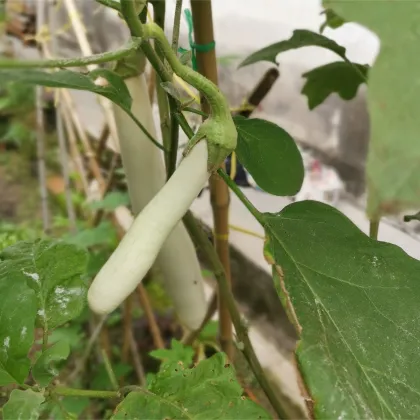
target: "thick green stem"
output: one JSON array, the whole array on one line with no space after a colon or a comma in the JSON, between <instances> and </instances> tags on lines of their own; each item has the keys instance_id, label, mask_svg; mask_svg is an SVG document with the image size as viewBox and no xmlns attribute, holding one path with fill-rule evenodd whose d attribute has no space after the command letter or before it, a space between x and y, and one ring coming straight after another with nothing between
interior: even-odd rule
<instances>
[{"instance_id":1,"label":"thick green stem","mask_svg":"<svg viewBox=\"0 0 420 420\"><path fill-rule=\"evenodd\" d=\"M115 10L119 12L121 11L120 2L116 0L95 0L99 3L105 6Z\"/></svg>"},{"instance_id":2,"label":"thick green stem","mask_svg":"<svg viewBox=\"0 0 420 420\"><path fill-rule=\"evenodd\" d=\"M206 98L215 116L216 115L230 118L230 109L224 96L214 83L189 67L181 63L173 51L162 30L158 25L152 23L143 26L142 31L145 37L153 38L157 40L170 66L177 75L201 92Z\"/></svg>"},{"instance_id":3,"label":"thick green stem","mask_svg":"<svg viewBox=\"0 0 420 420\"><path fill-rule=\"evenodd\" d=\"M261 214L249 200L238 186L229 176L224 170L220 169L217 172L219 175L225 182L246 207L250 212L258 221L258 222L264 226L264 222Z\"/></svg>"},{"instance_id":4,"label":"thick green stem","mask_svg":"<svg viewBox=\"0 0 420 420\"><path fill-rule=\"evenodd\" d=\"M168 177L172 174L175 169L176 163L176 155L178 147L178 125L171 121L170 128L171 126L170 140L167 134L163 135L164 147L168 156L166 159L167 163L167 167ZM138 18L136 12L134 2L130 0L121 0L121 12L131 32L132 36L137 37L141 37L144 32L142 24ZM172 81L172 76L166 68L163 62L148 41L144 41L141 46L142 49L145 55L153 67L161 81L166 82ZM170 96L168 99L171 113L175 112L177 109L177 104ZM152 24L157 28L163 33L163 31L157 24ZM176 117L178 121L180 117Z\"/></svg>"},{"instance_id":5,"label":"thick green stem","mask_svg":"<svg viewBox=\"0 0 420 420\"><path fill-rule=\"evenodd\" d=\"M187 112L193 113L201 116L205 118L208 118L209 116L208 114L199 109L193 108L194 107L189 107L187 106L182 108L182 111Z\"/></svg>"},{"instance_id":6,"label":"thick green stem","mask_svg":"<svg viewBox=\"0 0 420 420\"><path fill-rule=\"evenodd\" d=\"M133 36L144 38L153 38L157 40L162 51L170 66L177 75L203 93L212 109L215 114L223 116L230 116L230 109L221 91L210 81L200 74L185 65L181 64L166 38L162 29L157 25L153 23L142 25L136 14L134 3L130 0L121 0L121 11L130 29ZM151 59L156 60L152 56L156 54L148 42L144 41L142 45L143 51L157 72L158 71ZM162 81L171 81L171 76L162 64L163 69L160 68L158 74L163 76Z\"/></svg>"},{"instance_id":7,"label":"thick green stem","mask_svg":"<svg viewBox=\"0 0 420 420\"><path fill-rule=\"evenodd\" d=\"M172 114L178 109L178 105L174 98L170 97L161 86L162 78L158 75L159 82L157 85L157 94L159 110L161 121L161 128L164 147L168 151L165 155L165 162L168 180L172 175L176 168L178 146L179 140L179 124L177 119ZM154 4L155 20L156 24L164 31L165 6L165 2L160 2ZM162 63L165 63L165 58L161 49L157 46L156 51L157 55Z\"/></svg>"},{"instance_id":8,"label":"thick green stem","mask_svg":"<svg viewBox=\"0 0 420 420\"><path fill-rule=\"evenodd\" d=\"M149 42L146 41L142 43L141 48L162 82L172 82L172 76L166 68L154 49L152 47ZM132 36L137 37L142 37L138 35L143 33L141 22L137 18L133 2L129 0L121 0L121 10L124 16L130 16L130 19L126 21L129 26ZM177 120L180 126L188 137L191 138L194 134L187 121L184 115L178 111L178 107L171 108L171 113ZM131 18L131 15L134 15L135 19ZM124 11L122 10L124 5Z\"/></svg>"},{"instance_id":9,"label":"thick green stem","mask_svg":"<svg viewBox=\"0 0 420 420\"><path fill-rule=\"evenodd\" d=\"M169 179L172 175L176 169L177 156L179 140L179 127L180 125L176 117L171 117L170 136L170 140L168 156L169 155L167 170L167 178ZM168 97L169 106L170 110L177 111L178 106L174 98Z\"/></svg>"},{"instance_id":10,"label":"thick green stem","mask_svg":"<svg viewBox=\"0 0 420 420\"><path fill-rule=\"evenodd\" d=\"M50 391L54 394L62 396L67 396L84 397L102 399L117 398L121 397L120 391L112 391L90 390L85 390L77 389L62 387L55 387Z\"/></svg>"},{"instance_id":11,"label":"thick green stem","mask_svg":"<svg viewBox=\"0 0 420 420\"><path fill-rule=\"evenodd\" d=\"M242 321L241 316L236 306L233 295L225 275L224 268L219 259L215 249L209 240L205 232L200 228L191 212L187 212L184 218L184 221L190 233L193 237L198 245L203 250L211 265L218 284L219 290L228 305L229 310L236 333L240 341L243 345L242 351L261 387L264 391L273 407L280 418L290 418L284 408L285 402L280 401L270 385L268 381L253 348L247 332L247 328Z\"/></svg>"},{"instance_id":12,"label":"thick green stem","mask_svg":"<svg viewBox=\"0 0 420 420\"><path fill-rule=\"evenodd\" d=\"M65 59L41 60L9 60L11 59L4 60L0 60L0 69L15 68L48 68L81 67L93 64L99 64L121 59L122 58L128 56L131 52L139 47L141 43L141 39L133 38L131 42L127 44L127 46L119 50L97 54L91 56Z\"/></svg>"}]
</instances>

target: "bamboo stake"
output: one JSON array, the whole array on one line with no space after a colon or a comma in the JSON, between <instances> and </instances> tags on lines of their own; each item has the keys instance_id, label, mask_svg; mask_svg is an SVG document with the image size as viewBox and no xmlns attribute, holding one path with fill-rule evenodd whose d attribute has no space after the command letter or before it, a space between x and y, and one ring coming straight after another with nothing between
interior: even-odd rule
<instances>
[{"instance_id":1,"label":"bamboo stake","mask_svg":"<svg viewBox=\"0 0 420 420\"><path fill-rule=\"evenodd\" d=\"M78 173L80 177L80 181L76 184L80 184L86 196L88 196L89 192L89 187L87 177L82 158L77 145L77 139L74 127L67 107L61 107L60 111L66 130L70 148L70 153ZM80 191L80 185L78 185L79 189Z\"/></svg>"},{"instance_id":2,"label":"bamboo stake","mask_svg":"<svg viewBox=\"0 0 420 420\"><path fill-rule=\"evenodd\" d=\"M68 90L64 88L59 90L59 99L61 95L63 108L65 109L68 117L67 122L68 128L73 125L76 130L78 136L82 144L84 151L89 163L89 168L93 175L97 180L101 188L104 188L105 182L99 166L97 162L95 153L90 143L89 139L76 110L73 98ZM53 56L48 47L44 44L43 48L45 57L51 59ZM71 135L74 139L75 149L77 149L77 141L73 131ZM72 119L73 124L69 123ZM82 165L78 168L81 169ZM86 193L88 196L87 190Z\"/></svg>"},{"instance_id":3,"label":"bamboo stake","mask_svg":"<svg viewBox=\"0 0 420 420\"><path fill-rule=\"evenodd\" d=\"M85 130L84 129L79 116L75 110L74 101L69 91L66 89L62 91L65 106L68 112L72 117L73 123L84 150L85 155L88 160L89 168L92 174L98 182L100 186L101 190L105 187L105 181L98 163L96 159L96 155L90 143L89 139Z\"/></svg>"},{"instance_id":4,"label":"bamboo stake","mask_svg":"<svg viewBox=\"0 0 420 420\"><path fill-rule=\"evenodd\" d=\"M215 244L218 256L223 265L227 279L231 288L231 279L230 258L228 238L229 232L229 202L230 200L228 187L218 175L215 174L210 177L210 191L214 222L214 234ZM206 45L214 41L211 1L191 0L191 6L193 21L195 41L197 44ZM233 342L232 323L227 304L223 300L219 293L219 315L220 329L219 334L220 343L223 350L232 361L235 349ZM214 83L218 83L216 58L215 49L211 49L210 51L204 52L197 51L197 61L198 71ZM204 98L201 98L201 102L202 110L208 114L210 110Z\"/></svg>"},{"instance_id":5,"label":"bamboo stake","mask_svg":"<svg viewBox=\"0 0 420 420\"><path fill-rule=\"evenodd\" d=\"M62 170L62 174L64 182L64 191L66 204L67 214L69 220L70 230L74 232L77 230L76 225L76 215L73 203L69 173L68 160L68 153L64 131L63 118L61 112L61 103L57 101L56 108L56 129L59 147L59 152ZM55 55L57 50L57 44L55 35L55 29L53 24L54 20L50 20L49 24L51 36L51 47L52 55Z\"/></svg>"},{"instance_id":6,"label":"bamboo stake","mask_svg":"<svg viewBox=\"0 0 420 420\"><path fill-rule=\"evenodd\" d=\"M56 128L58 140L60 158L64 183L64 189L66 204L67 214L69 221L70 229L73 233L77 230L76 223L76 215L72 199L70 179L69 175L68 160L68 154L65 139L63 123L63 119L59 108L57 108L56 121Z\"/></svg>"},{"instance_id":7,"label":"bamboo stake","mask_svg":"<svg viewBox=\"0 0 420 420\"><path fill-rule=\"evenodd\" d=\"M36 86L36 137L37 151L38 171L39 185L40 191L42 212L43 228L44 232L48 233L51 227L51 221L48 203L48 194L46 178L45 147L45 131L43 105L43 97L44 89L40 86ZM36 17L37 32L39 34L45 22L45 5L43 0L39 0L37 4Z\"/></svg>"},{"instance_id":8,"label":"bamboo stake","mask_svg":"<svg viewBox=\"0 0 420 420\"><path fill-rule=\"evenodd\" d=\"M89 56L93 54L92 50L86 35L86 31L75 4L73 0L63 0L66 8L78 42L83 55L85 56ZM111 136L111 141L116 148L118 144L118 137L114 115L112 108L112 103L104 97L100 96L99 95L98 100L104 111L106 119L109 125ZM91 71L99 67L95 64L86 66Z\"/></svg>"}]
</instances>

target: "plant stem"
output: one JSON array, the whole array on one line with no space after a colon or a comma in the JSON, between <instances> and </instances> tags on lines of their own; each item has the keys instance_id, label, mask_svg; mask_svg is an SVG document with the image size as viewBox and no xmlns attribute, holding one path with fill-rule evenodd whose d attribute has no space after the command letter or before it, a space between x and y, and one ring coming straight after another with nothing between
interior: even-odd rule
<instances>
[{"instance_id":1,"label":"plant stem","mask_svg":"<svg viewBox=\"0 0 420 420\"><path fill-rule=\"evenodd\" d=\"M119 391L112 391L90 390L84 390L71 388L61 387L56 387L50 391L54 394L62 396L66 396L85 397L102 399L115 398L120 398L121 395Z\"/></svg>"},{"instance_id":2,"label":"plant stem","mask_svg":"<svg viewBox=\"0 0 420 420\"><path fill-rule=\"evenodd\" d=\"M153 338L154 347L158 349L163 349L165 347L161 332L155 316L153 312L153 309L149 299L147 291L142 283L137 287L137 291L140 304L144 312L149 325L150 332Z\"/></svg>"},{"instance_id":3,"label":"plant stem","mask_svg":"<svg viewBox=\"0 0 420 420\"><path fill-rule=\"evenodd\" d=\"M180 29L180 23L182 11L182 0L177 0L176 3L174 19L173 31L172 38L172 48L176 55L177 54Z\"/></svg>"},{"instance_id":4,"label":"plant stem","mask_svg":"<svg viewBox=\"0 0 420 420\"><path fill-rule=\"evenodd\" d=\"M132 315L133 297L132 293L125 301L123 304L123 337L122 352L121 357L122 361L126 363L129 361L130 347L130 340L132 324Z\"/></svg>"},{"instance_id":5,"label":"plant stem","mask_svg":"<svg viewBox=\"0 0 420 420\"><path fill-rule=\"evenodd\" d=\"M210 178L210 196L213 214L214 226L215 233L214 236L215 247L220 260L223 265L229 288L231 287L230 256L228 239L229 231L229 225L228 221L230 196L228 188L215 173ZM191 1L191 8L195 40L196 44L204 45L208 45L214 41L214 36L212 14L212 4L210 0L208 1ZM227 355L229 359L233 361L235 350L232 331L232 322L228 305L223 294L219 290L219 339L223 350ZM216 56L214 48L206 52L198 50L196 54L198 71L215 85L218 83ZM201 107L203 112L210 114L209 95L205 95L205 101L202 94ZM211 107L214 111L214 102Z\"/></svg>"},{"instance_id":6,"label":"plant stem","mask_svg":"<svg viewBox=\"0 0 420 420\"><path fill-rule=\"evenodd\" d=\"M140 45L145 55L155 70L161 82L172 82L172 75L167 69L157 53L147 40ZM141 23L136 14L133 0L121 0L121 11L131 32L132 36L141 38L143 34L143 28ZM171 122L171 138L169 150L168 152L171 157L169 158L170 162L168 166L168 177L173 174L176 164L176 159L178 148L178 129L176 124ZM172 115L176 118L177 122L181 127L187 136L190 137L194 134L189 126L187 121L182 113L178 112L178 106L174 98L168 97L169 107Z\"/></svg>"},{"instance_id":7,"label":"plant stem","mask_svg":"<svg viewBox=\"0 0 420 420\"><path fill-rule=\"evenodd\" d=\"M60 68L69 67L82 67L87 65L104 63L120 59L130 54L131 52L139 47L141 43L141 39L133 39L127 46L119 50L112 51L99 54L95 54L87 57L83 57L63 59L39 60L9 60L11 59L4 60L0 60L0 69L15 68L53 68L62 67Z\"/></svg>"},{"instance_id":8,"label":"plant stem","mask_svg":"<svg viewBox=\"0 0 420 420\"><path fill-rule=\"evenodd\" d=\"M369 226L369 237L376 240L378 238L378 234L380 221L378 220L371 220Z\"/></svg>"},{"instance_id":9,"label":"plant stem","mask_svg":"<svg viewBox=\"0 0 420 420\"><path fill-rule=\"evenodd\" d=\"M157 88L158 103L161 122L161 128L164 148L168 151L165 154L165 162L167 173L167 180L171 177L176 168L177 157L179 138L179 124L176 118L170 111L174 111L178 109L178 105L174 98L170 97L165 91L159 82ZM155 5L154 9L156 17L156 22L164 31L165 4L161 2L162 4ZM159 47L155 50L160 62L165 63L164 55ZM160 82L163 80L159 74ZM172 80L172 76L170 76L170 80Z\"/></svg>"},{"instance_id":10,"label":"plant stem","mask_svg":"<svg viewBox=\"0 0 420 420\"><path fill-rule=\"evenodd\" d=\"M90 337L83 354L76 365L75 369L72 372L67 379L67 382L71 382L76 379L80 372L84 371L87 362L89 358L92 351L94 345L96 341L100 335L103 327L108 317L104 315L99 321L92 334L90 334Z\"/></svg>"},{"instance_id":11,"label":"plant stem","mask_svg":"<svg viewBox=\"0 0 420 420\"><path fill-rule=\"evenodd\" d=\"M105 350L101 348L101 353L105 367L108 376L110 380L112 386L114 390L118 390L119 387L117 379L114 371L113 370L111 363L107 354Z\"/></svg>"},{"instance_id":12,"label":"plant stem","mask_svg":"<svg viewBox=\"0 0 420 420\"><path fill-rule=\"evenodd\" d=\"M176 170L177 155L178 151L179 137L179 127L180 125L176 117L171 117L170 138L169 151L169 155L167 171L168 180ZM168 97L169 106L170 110L177 110L178 105L174 99L170 97Z\"/></svg>"},{"instance_id":13,"label":"plant stem","mask_svg":"<svg viewBox=\"0 0 420 420\"><path fill-rule=\"evenodd\" d=\"M207 324L213 317L217 310L217 304L218 300L217 296L217 292L214 292L210 300L206 314L200 326L197 330L190 332L181 342L186 346L191 346L199 336L202 331Z\"/></svg>"},{"instance_id":14,"label":"plant stem","mask_svg":"<svg viewBox=\"0 0 420 420\"><path fill-rule=\"evenodd\" d=\"M139 352L137 343L134 337L133 332L134 331L130 330L130 338L129 336L130 344L130 348L132 356L132 359L134 367L139 383L141 386L145 386L146 382L146 376L142 363Z\"/></svg>"},{"instance_id":15,"label":"plant stem","mask_svg":"<svg viewBox=\"0 0 420 420\"><path fill-rule=\"evenodd\" d=\"M266 394L273 407L280 418L289 418L283 406L283 404L277 397L270 385L259 362L247 333L247 328L243 323L239 312L236 306L233 295L222 264L215 250L204 231L200 228L190 210L184 217L184 221L190 233L194 238L196 242L206 255L211 265L219 287L219 292L223 297L228 307L238 338L243 344L243 353L260 385Z\"/></svg>"},{"instance_id":16,"label":"plant stem","mask_svg":"<svg viewBox=\"0 0 420 420\"><path fill-rule=\"evenodd\" d=\"M42 350L43 352L47 350L48 346L48 328L45 320L45 325L43 331L42 348Z\"/></svg>"},{"instance_id":17,"label":"plant stem","mask_svg":"<svg viewBox=\"0 0 420 420\"><path fill-rule=\"evenodd\" d=\"M260 224L264 226L264 222L260 212L259 212L238 186L229 176L223 169L219 169L217 172L219 175L240 200L257 220Z\"/></svg>"},{"instance_id":18,"label":"plant stem","mask_svg":"<svg viewBox=\"0 0 420 420\"><path fill-rule=\"evenodd\" d=\"M120 2L116 0L95 0L99 3L105 6L115 10L119 12L121 11Z\"/></svg>"},{"instance_id":19,"label":"plant stem","mask_svg":"<svg viewBox=\"0 0 420 420\"><path fill-rule=\"evenodd\" d=\"M208 114L198 109L196 109L192 107L184 107L183 106L182 111L187 112L193 113L201 116L205 118L208 118Z\"/></svg>"},{"instance_id":20,"label":"plant stem","mask_svg":"<svg viewBox=\"0 0 420 420\"><path fill-rule=\"evenodd\" d=\"M170 112L169 97L161 86L162 78L162 74L157 75L155 68L154 71L157 76L158 82L156 85L158 109L159 108L160 123L163 145L167 152L165 154L165 164L167 172L167 179L172 174L170 169L171 165L171 160L170 155L172 154L171 147L172 140L171 136L172 120L173 118ZM165 2L157 2L153 3L155 23L159 25L164 31L165 11L166 11ZM163 66L164 60L164 56L160 49L156 47L156 54Z\"/></svg>"}]
</instances>

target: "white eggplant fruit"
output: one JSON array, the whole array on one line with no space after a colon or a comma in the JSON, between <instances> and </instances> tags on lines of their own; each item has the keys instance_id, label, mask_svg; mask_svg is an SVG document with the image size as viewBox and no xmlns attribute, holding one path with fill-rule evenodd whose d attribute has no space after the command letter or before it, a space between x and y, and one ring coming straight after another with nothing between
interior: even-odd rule
<instances>
[{"instance_id":1,"label":"white eggplant fruit","mask_svg":"<svg viewBox=\"0 0 420 420\"><path fill-rule=\"evenodd\" d=\"M189 156L183 159L170 180L165 185L166 175L161 152L119 107L114 108L120 142L120 150L128 184L128 189L136 219L115 251L93 281L88 294L89 305L93 311L102 314L108 313L117 308L121 303L138 285L156 260L163 275L165 289L172 300L180 322L189 329L195 329L199 327L206 313L206 303L203 280L200 267L193 243L181 219L208 180L207 159L208 152L206 142L202 141ZM157 137L144 74L125 80L133 100L132 111L152 136Z\"/></svg>"}]
</instances>

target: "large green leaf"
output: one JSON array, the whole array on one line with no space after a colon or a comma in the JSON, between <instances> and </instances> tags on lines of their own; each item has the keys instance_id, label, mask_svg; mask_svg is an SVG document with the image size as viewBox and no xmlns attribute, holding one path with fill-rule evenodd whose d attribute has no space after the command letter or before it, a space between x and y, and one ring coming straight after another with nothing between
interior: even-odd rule
<instances>
[{"instance_id":1,"label":"large green leaf","mask_svg":"<svg viewBox=\"0 0 420 420\"><path fill-rule=\"evenodd\" d=\"M250 173L260 188L273 195L286 196L296 194L300 189L303 181L304 173L303 161L299 151L292 137L284 130L275 124L261 119L247 119L243 117L235 117L235 122L238 134L238 143L235 151L239 160Z\"/></svg>"},{"instance_id":2,"label":"large green leaf","mask_svg":"<svg viewBox=\"0 0 420 420\"><path fill-rule=\"evenodd\" d=\"M420 86L417 82L420 70L420 56L418 52L420 28L420 10L418 2L398 0L383 2L364 0L350 0L346 1L328 0L323 2L346 20L354 21L367 27L378 35L381 45L380 52L369 74L369 84L368 105L370 117L370 144L367 168L367 179L370 196L368 211L371 216L398 212L402 210L420 207L420 167L418 163L420 158L419 134Z\"/></svg>"},{"instance_id":3,"label":"large green leaf","mask_svg":"<svg viewBox=\"0 0 420 420\"><path fill-rule=\"evenodd\" d=\"M34 330L37 307L37 299L34 291L27 286L27 281L26 276L22 273L20 265L9 261L0 261L0 387L12 383L23 383L29 372L30 364L27 355L32 345L34 338Z\"/></svg>"},{"instance_id":4,"label":"large green leaf","mask_svg":"<svg viewBox=\"0 0 420 420\"><path fill-rule=\"evenodd\" d=\"M289 39L270 45L248 56L238 67L242 67L262 61L266 61L277 64L276 58L278 54L294 49L311 46L318 46L330 50L343 58L345 57L346 49L331 39L324 36L324 35L304 29L297 29Z\"/></svg>"},{"instance_id":5,"label":"large green leaf","mask_svg":"<svg viewBox=\"0 0 420 420\"><path fill-rule=\"evenodd\" d=\"M123 80L116 74L108 70L100 69L94 71L86 74L68 70L62 70L55 72L48 72L43 70L29 69L22 70L16 69L10 70L0 69L0 86L10 82L16 82L20 84L30 84L39 85L56 88L68 88L72 89L90 91L106 97L123 108L130 110L132 101L128 90ZM106 86L95 84L95 79L100 76L108 80L109 84Z\"/></svg>"},{"instance_id":6,"label":"large green leaf","mask_svg":"<svg viewBox=\"0 0 420 420\"><path fill-rule=\"evenodd\" d=\"M361 84L366 82L369 66L355 63L351 63L343 61L338 61L321 66L303 74L302 77L307 79L302 89L301 93L307 96L309 109L313 109L324 102L330 94L337 93L343 99L348 100L352 99L356 96L358 89Z\"/></svg>"},{"instance_id":7,"label":"large green leaf","mask_svg":"<svg viewBox=\"0 0 420 420\"><path fill-rule=\"evenodd\" d=\"M37 420L41 412L41 406L45 399L43 395L40 393L35 392L29 389L24 391L16 389L11 392L8 402L2 408L3 420L15 420L19 419L26 420Z\"/></svg>"},{"instance_id":8,"label":"large green leaf","mask_svg":"<svg viewBox=\"0 0 420 420\"><path fill-rule=\"evenodd\" d=\"M150 135L140 121L135 117L131 111L132 99L123 78L114 72L106 69L98 69L85 74L68 70L62 70L55 72L49 72L41 70L31 69L20 69L8 70L0 68L0 86L10 82L17 82L20 84L29 84L38 85L56 88L66 88L93 92L109 99L123 109L158 148L163 149L163 146Z\"/></svg>"},{"instance_id":9,"label":"large green leaf","mask_svg":"<svg viewBox=\"0 0 420 420\"><path fill-rule=\"evenodd\" d=\"M236 379L234 370L223 353L219 353L201 362L195 368L187 369L181 364L171 366L159 372L149 386L148 390L132 392L118 406L112 419L129 419L133 420L140 419L154 420L169 419L204 419L208 420L217 419L253 419L269 419L270 417L263 408L248 399L242 397L242 390Z\"/></svg>"},{"instance_id":10,"label":"large green leaf","mask_svg":"<svg viewBox=\"0 0 420 420\"><path fill-rule=\"evenodd\" d=\"M278 267L279 277L278 287L282 300L300 333L300 342L297 349L297 358L307 386L315 404L315 417L333 419L378 418L420 418L419 396L420 392L419 311L420 291L419 284L420 262L410 257L402 250L394 245L373 240L360 231L350 220L337 210L325 204L312 201L304 201L289 205L277 214L263 213L263 219L269 240L267 248Z\"/></svg>"},{"instance_id":11,"label":"large green leaf","mask_svg":"<svg viewBox=\"0 0 420 420\"><path fill-rule=\"evenodd\" d=\"M14 265L17 275L26 277L26 284L35 292L37 299L37 323L44 328L52 329L70 320L78 315L85 306L87 287L84 277L88 256L86 251L71 244L50 240L37 240L33 242L21 242L3 250L0 254L0 260Z\"/></svg>"},{"instance_id":12,"label":"large green leaf","mask_svg":"<svg viewBox=\"0 0 420 420\"><path fill-rule=\"evenodd\" d=\"M51 381L57 376L58 376L59 372L55 366L55 363L66 360L70 353L70 347L67 341L59 341L41 353L37 360L32 368L32 375L37 383L42 387L48 386Z\"/></svg>"}]
</instances>

